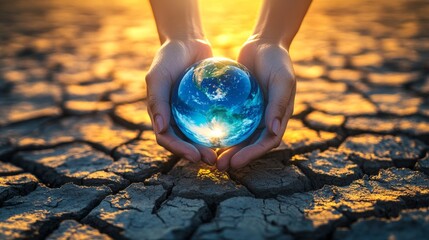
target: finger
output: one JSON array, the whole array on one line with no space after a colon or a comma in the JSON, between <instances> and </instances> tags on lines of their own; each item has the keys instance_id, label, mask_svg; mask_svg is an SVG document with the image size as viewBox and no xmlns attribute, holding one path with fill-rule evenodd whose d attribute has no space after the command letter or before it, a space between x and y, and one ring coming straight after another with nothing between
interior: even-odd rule
<instances>
[{"instance_id":1,"label":"finger","mask_svg":"<svg viewBox=\"0 0 429 240\"><path fill-rule=\"evenodd\" d=\"M212 149L198 144L191 144L198 150L199 154L200 152L201 160L209 165L213 166L216 162L217 157L217 153ZM188 143L185 139L187 139L187 137L181 132L177 126L173 125L171 128L175 136L181 140L183 140L183 142Z\"/></svg>"},{"instance_id":2,"label":"finger","mask_svg":"<svg viewBox=\"0 0 429 240\"><path fill-rule=\"evenodd\" d=\"M219 156L224 152L228 150L230 148L219 148L217 149L216 150L216 151Z\"/></svg>"},{"instance_id":3,"label":"finger","mask_svg":"<svg viewBox=\"0 0 429 240\"><path fill-rule=\"evenodd\" d=\"M213 166L216 163L217 155L216 151L212 149L202 145L193 143L192 145L198 150L201 155L201 160L209 165ZM170 128L172 128L176 136L183 140L187 142L189 142L189 140L177 126L173 126Z\"/></svg>"},{"instance_id":4,"label":"finger","mask_svg":"<svg viewBox=\"0 0 429 240\"><path fill-rule=\"evenodd\" d=\"M174 133L173 129L169 128L168 128L166 132L162 134L156 134L156 137L158 144L162 146L174 154L178 156L183 157L193 162L197 162L201 159L201 155L197 148L191 144L182 140Z\"/></svg>"},{"instance_id":5,"label":"finger","mask_svg":"<svg viewBox=\"0 0 429 240\"><path fill-rule=\"evenodd\" d=\"M254 71L254 59L252 58L247 57L248 53L249 50L248 50L245 45L241 50L239 55L237 58L237 62L238 62L246 67L251 73L255 75L256 74Z\"/></svg>"},{"instance_id":6,"label":"finger","mask_svg":"<svg viewBox=\"0 0 429 240\"><path fill-rule=\"evenodd\" d=\"M217 155L215 151L214 150L204 146L200 145L194 145L199 152L200 152L201 156L201 160L211 166L215 165L216 163Z\"/></svg>"},{"instance_id":7,"label":"finger","mask_svg":"<svg viewBox=\"0 0 429 240\"><path fill-rule=\"evenodd\" d=\"M277 136L283 133L281 130L284 125L285 125L284 118L287 109L290 104L290 100L294 98L295 80L293 76L287 71L280 71L279 73L275 74L268 88L268 102L267 107L265 113L265 123L270 133Z\"/></svg>"},{"instance_id":8,"label":"finger","mask_svg":"<svg viewBox=\"0 0 429 240\"><path fill-rule=\"evenodd\" d=\"M243 148L257 140L262 131L261 129L257 129L253 135L247 140L237 145L227 149L222 152L219 156L217 162L217 166L218 170L223 171L225 171L229 169L232 156L236 154L238 152Z\"/></svg>"},{"instance_id":9,"label":"finger","mask_svg":"<svg viewBox=\"0 0 429 240\"><path fill-rule=\"evenodd\" d=\"M247 143L246 141L246 143L242 143L238 145L232 147L228 149L227 149L220 154L218 159L217 160L216 164L219 171L225 171L229 169L230 160L234 154L235 154L248 144Z\"/></svg>"},{"instance_id":10,"label":"finger","mask_svg":"<svg viewBox=\"0 0 429 240\"><path fill-rule=\"evenodd\" d=\"M152 123L155 132L159 134L163 133L168 130L168 125L170 121L170 107L169 103L170 99L170 93L172 82L169 76L156 69L156 67L146 75L147 90L148 100L148 110Z\"/></svg>"},{"instance_id":11,"label":"finger","mask_svg":"<svg viewBox=\"0 0 429 240\"><path fill-rule=\"evenodd\" d=\"M264 129L257 141L253 144L243 148L233 156L230 161L230 167L234 169L242 168L248 164L252 161L262 156L273 148L279 146L282 140L282 135L274 135L269 132L268 129ZM293 104L288 106L285 114L284 123L279 130L283 133L286 129L288 120L292 114L293 110Z\"/></svg>"},{"instance_id":12,"label":"finger","mask_svg":"<svg viewBox=\"0 0 429 240\"><path fill-rule=\"evenodd\" d=\"M230 165L231 169L238 169L243 167L253 160L261 156L271 149L277 144L277 140L278 136L273 135L269 133L267 129L265 129L258 140L253 144L245 147L238 152L231 158Z\"/></svg>"}]
</instances>

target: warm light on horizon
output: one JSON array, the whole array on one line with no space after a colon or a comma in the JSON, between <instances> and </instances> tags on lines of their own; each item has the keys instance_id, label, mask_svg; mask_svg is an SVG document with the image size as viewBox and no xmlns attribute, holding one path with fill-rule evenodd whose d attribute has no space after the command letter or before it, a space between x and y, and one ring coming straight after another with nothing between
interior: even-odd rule
<instances>
[{"instance_id":1,"label":"warm light on horizon","mask_svg":"<svg viewBox=\"0 0 429 240\"><path fill-rule=\"evenodd\" d=\"M208 137L209 135L211 139L221 138L225 136L226 134L226 129L222 126L218 124L208 127Z\"/></svg>"}]
</instances>

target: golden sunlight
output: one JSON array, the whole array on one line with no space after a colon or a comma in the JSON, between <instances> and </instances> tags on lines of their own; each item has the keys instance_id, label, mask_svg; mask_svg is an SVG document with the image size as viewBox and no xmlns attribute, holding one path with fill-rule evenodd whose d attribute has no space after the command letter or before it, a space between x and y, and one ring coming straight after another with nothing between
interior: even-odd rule
<instances>
[{"instance_id":1,"label":"golden sunlight","mask_svg":"<svg viewBox=\"0 0 429 240\"><path fill-rule=\"evenodd\" d=\"M213 126L209 127L208 128L208 134L206 134L212 138L223 138L221 137L225 136L226 131L222 126L218 124L214 124Z\"/></svg>"}]
</instances>

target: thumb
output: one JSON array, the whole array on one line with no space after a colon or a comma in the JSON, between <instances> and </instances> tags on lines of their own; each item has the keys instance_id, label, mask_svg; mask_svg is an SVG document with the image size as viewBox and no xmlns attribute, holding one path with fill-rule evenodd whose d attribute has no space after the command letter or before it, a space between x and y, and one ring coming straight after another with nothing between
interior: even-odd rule
<instances>
[{"instance_id":1,"label":"thumb","mask_svg":"<svg viewBox=\"0 0 429 240\"><path fill-rule=\"evenodd\" d=\"M286 124L287 119L285 119L285 115L290 101L293 97L292 95L295 87L295 80L293 76L287 72L282 73L284 74L275 74L272 80L273 81L269 81L268 92L268 102L265 114L265 123L270 133L277 136L282 134L283 125Z\"/></svg>"},{"instance_id":2,"label":"thumb","mask_svg":"<svg viewBox=\"0 0 429 240\"><path fill-rule=\"evenodd\" d=\"M147 89L148 103L148 110L152 123L155 132L158 134L164 133L168 128L170 120L170 93L172 82L169 78L171 78L157 71L150 71L146 76Z\"/></svg>"}]
</instances>

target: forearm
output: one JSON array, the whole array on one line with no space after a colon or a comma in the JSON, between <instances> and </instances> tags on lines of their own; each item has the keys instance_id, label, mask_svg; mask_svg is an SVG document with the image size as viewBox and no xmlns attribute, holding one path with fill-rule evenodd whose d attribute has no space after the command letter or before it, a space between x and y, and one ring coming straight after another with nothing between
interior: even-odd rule
<instances>
[{"instance_id":1,"label":"forearm","mask_svg":"<svg viewBox=\"0 0 429 240\"><path fill-rule=\"evenodd\" d=\"M263 0L263 5L261 9L260 15L253 34L253 38L262 39L269 42L281 44L288 49L301 24L304 17L310 5L311 0Z\"/></svg>"},{"instance_id":2,"label":"forearm","mask_svg":"<svg viewBox=\"0 0 429 240\"><path fill-rule=\"evenodd\" d=\"M172 39L183 40L192 38L193 39L205 39L202 27L197 0L150 0L150 2L158 31L159 37L162 44L167 40Z\"/></svg>"}]
</instances>

